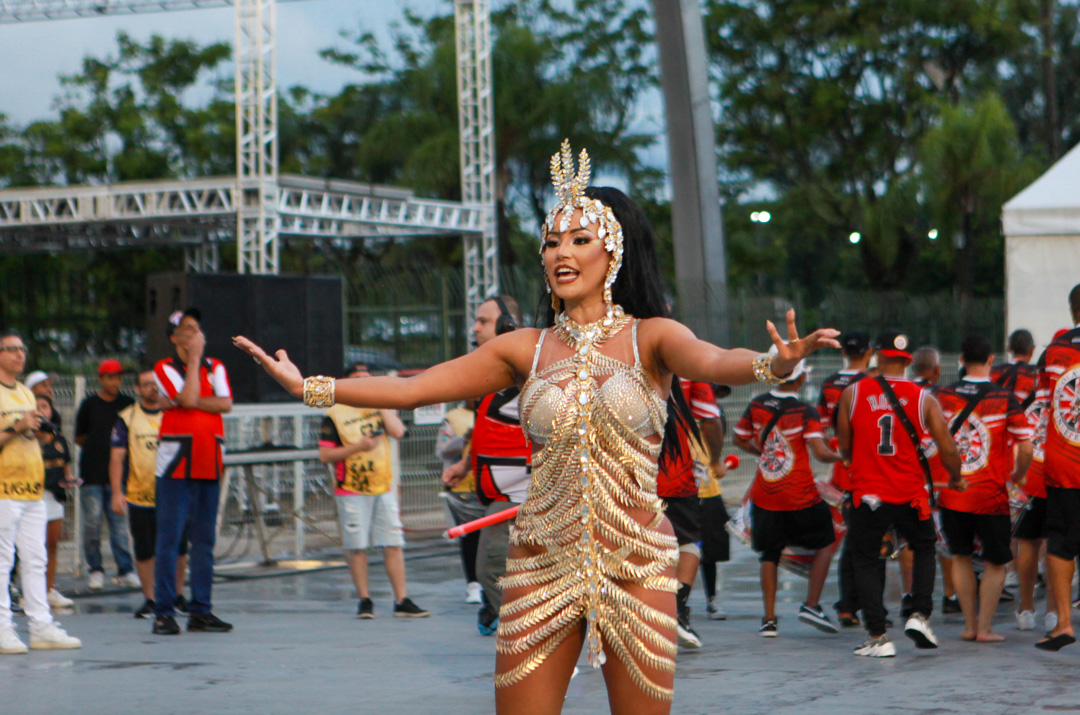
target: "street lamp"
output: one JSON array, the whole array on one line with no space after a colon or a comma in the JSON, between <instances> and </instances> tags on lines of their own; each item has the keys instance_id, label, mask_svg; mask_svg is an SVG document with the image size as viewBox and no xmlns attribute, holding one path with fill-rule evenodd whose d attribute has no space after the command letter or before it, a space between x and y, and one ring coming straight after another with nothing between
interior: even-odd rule
<instances>
[{"instance_id":1,"label":"street lamp","mask_svg":"<svg viewBox=\"0 0 1080 715\"><path fill-rule=\"evenodd\" d=\"M861 240L861 234L858 232L852 232L849 236L850 243L854 244L858 244Z\"/></svg>"}]
</instances>

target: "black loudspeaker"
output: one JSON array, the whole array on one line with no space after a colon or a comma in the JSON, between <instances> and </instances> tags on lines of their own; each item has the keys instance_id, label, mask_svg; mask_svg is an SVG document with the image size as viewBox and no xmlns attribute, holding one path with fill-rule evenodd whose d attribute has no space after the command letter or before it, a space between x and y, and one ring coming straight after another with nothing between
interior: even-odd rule
<instances>
[{"instance_id":1,"label":"black loudspeaker","mask_svg":"<svg viewBox=\"0 0 1080 715\"><path fill-rule=\"evenodd\" d=\"M196 306L202 312L202 328L207 338L206 355L220 360L226 365L235 403L292 401L291 397L251 359L232 345L231 337L242 333L270 352L284 348L305 375L321 374L339 376L344 359L341 278L334 276L258 276L248 275L167 273L148 276L146 289L147 323L147 361L152 363L175 354L169 335L168 317L174 311Z\"/></svg>"}]
</instances>

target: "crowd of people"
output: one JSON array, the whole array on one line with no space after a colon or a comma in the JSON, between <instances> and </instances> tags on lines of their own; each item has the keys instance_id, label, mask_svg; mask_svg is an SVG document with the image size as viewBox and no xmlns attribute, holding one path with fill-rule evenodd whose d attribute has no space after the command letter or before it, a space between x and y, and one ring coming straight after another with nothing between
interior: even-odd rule
<instances>
[{"instance_id":1,"label":"crowd of people","mask_svg":"<svg viewBox=\"0 0 1080 715\"><path fill-rule=\"evenodd\" d=\"M868 633L856 656L895 657L884 593L888 553L898 555L904 594L899 610L904 632L922 650L939 645L930 623L938 563L945 581L944 612L962 612L966 641L999 642L991 623L1015 557L1019 629L1035 629L1034 592L1042 561L1048 590L1045 636L1034 645L1053 652L1075 641L1070 614L1074 561L1080 554L1080 327L1060 332L1035 362L1033 337L1022 329L1009 337L1010 361L997 366L991 341L978 335L963 339L961 380L940 386L940 354L931 347L914 348L904 331L818 330L801 339L789 311L785 337L769 322L770 352L713 347L670 318L657 273L652 231L640 208L617 190L588 186L590 163L584 151L576 164L566 144L551 162L559 203L544 223L540 250L551 305L540 328L525 327L516 299L497 295L480 305L473 330L476 350L413 377L371 376L363 364L348 365L341 378L303 375L282 350L272 355L242 336L234 341L288 390L311 407L327 408L319 440L319 459L332 466L342 540L362 619L375 618L366 552L382 548L396 618L430 615L407 596L403 533L388 442L406 433L396 410L438 403L469 402L447 414L437 443L450 515L460 525L485 517L493 524L460 539L467 602L477 604L477 630L496 637L496 701L499 712L558 711L581 652L604 673L613 712L669 712L677 649L702 645L690 619L689 595L700 569L710 619L726 618L716 596L716 564L729 559L722 451L728 426L718 401L732 386L758 381L770 388L752 400L733 428L733 444L757 462L738 522L760 561L763 638L779 636L776 596L780 564L796 563L807 576L807 592L796 619L827 634L862 625ZM224 364L206 356L199 310L188 309L168 319L175 355L138 374L136 401L120 394L120 364L108 359L98 367L100 389L81 404L76 422L89 589L104 586L99 527L106 516L119 585L143 588L143 603L134 615L152 618L154 635L179 635L176 614L186 612L188 631L231 631L211 610L214 538L222 472L223 416L233 405ZM74 486L69 452L43 378L18 382L27 361L22 336L7 330L0 342L0 653L28 650L14 630L8 584L17 555L31 648L77 648L82 644L54 623L50 609L71 605L52 581L65 489ZM805 357L821 348L841 348L847 366L823 380L816 407L800 399L811 372ZM838 547L839 596L833 621L820 599ZM828 485L815 480L810 456L832 469ZM1073 323L1080 326L1079 285L1068 297Z\"/></svg>"}]
</instances>

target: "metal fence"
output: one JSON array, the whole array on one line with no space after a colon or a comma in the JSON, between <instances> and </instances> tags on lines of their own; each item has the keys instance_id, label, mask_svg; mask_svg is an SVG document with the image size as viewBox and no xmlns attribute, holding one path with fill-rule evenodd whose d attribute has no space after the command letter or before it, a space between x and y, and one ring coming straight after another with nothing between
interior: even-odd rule
<instances>
[{"instance_id":1,"label":"metal fence","mask_svg":"<svg viewBox=\"0 0 1080 715\"><path fill-rule=\"evenodd\" d=\"M278 462L228 466L220 509L217 557L222 563L255 558L277 558L287 554L299 557L341 544L331 472L315 455L323 413L297 404L238 405L225 419L227 452L230 460L244 459L246 455L294 450ZM409 532L434 534L449 526L440 480L442 464L433 451L441 414L436 410L425 410L421 417L408 412L401 415L409 428L405 439L393 442L403 524ZM82 574L79 500L69 498L60 560L61 572ZM60 377L53 381L57 407L62 414L65 434L74 433L76 395L87 395L87 378ZM815 405L822 380L844 366L839 354L816 354L808 361L813 370L799 397ZM732 452L731 431L751 399L764 390L759 384L736 386L721 403L728 423L725 453ZM726 501L738 504L753 480L756 459L741 453L741 464L722 481ZM958 361L956 354L943 355L942 384L957 380ZM828 465L813 464L818 478L828 478ZM127 378L123 389L131 394L131 378Z\"/></svg>"},{"instance_id":2,"label":"metal fence","mask_svg":"<svg viewBox=\"0 0 1080 715\"><path fill-rule=\"evenodd\" d=\"M329 467L318 460L316 452L323 413L297 403L238 405L225 418L227 465L220 508L216 557L221 563L255 558L272 559L288 554L299 557L341 544L333 493L334 481ZM407 532L436 533L450 526L441 494L441 463L433 451L438 424L414 424L412 412L401 415L409 430L405 439L392 442L403 523ZM65 517L65 536L58 559L61 573L83 574L84 568L82 557L81 516L77 489L72 491ZM55 402L62 416L65 435L73 435L78 402L89 393L90 383L85 377L61 376L53 380ZM133 377L125 379L123 391L132 394ZM77 468L78 449L70 438Z\"/></svg>"}]
</instances>

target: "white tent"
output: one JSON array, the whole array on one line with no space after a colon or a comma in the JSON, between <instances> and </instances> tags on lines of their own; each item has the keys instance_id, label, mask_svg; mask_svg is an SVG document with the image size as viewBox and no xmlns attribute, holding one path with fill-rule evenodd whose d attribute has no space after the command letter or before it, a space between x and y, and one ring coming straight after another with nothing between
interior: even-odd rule
<instances>
[{"instance_id":1,"label":"white tent","mask_svg":"<svg viewBox=\"0 0 1080 715\"><path fill-rule=\"evenodd\" d=\"M1034 182L1005 204L1002 213L1002 225L1005 238L1006 264L1006 320L1007 332L1024 327L1033 333L1038 351L1049 342L1054 332L1063 327L1072 327L1067 300L1068 292L1080 282L1080 145L1077 145Z\"/></svg>"}]
</instances>

